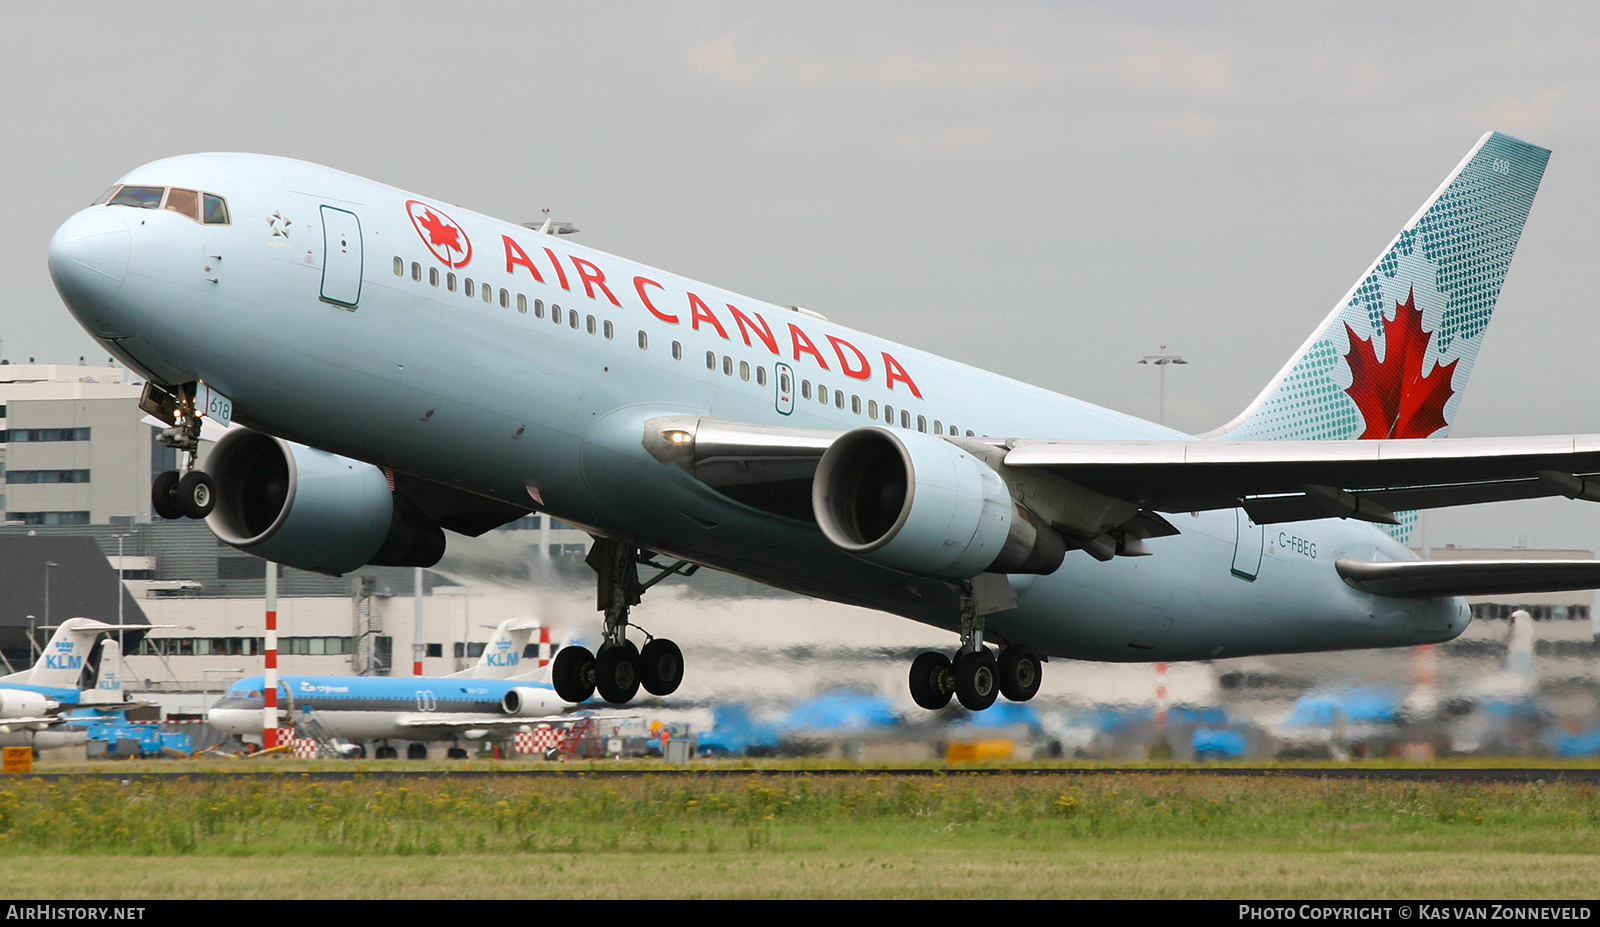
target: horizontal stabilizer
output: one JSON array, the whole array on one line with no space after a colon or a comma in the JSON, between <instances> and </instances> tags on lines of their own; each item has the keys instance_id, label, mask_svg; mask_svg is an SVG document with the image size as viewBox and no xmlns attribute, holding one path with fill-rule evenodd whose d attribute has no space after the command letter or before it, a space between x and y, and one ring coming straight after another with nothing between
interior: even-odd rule
<instances>
[{"instance_id":1,"label":"horizontal stabilizer","mask_svg":"<svg viewBox=\"0 0 1600 927\"><path fill-rule=\"evenodd\" d=\"M1243 506L1257 524L1336 517L1392 524L1399 511L1555 496L1584 499L1600 496L1600 434L1544 437L1325 441L1107 441L1015 440L1007 442L1007 467L1045 467L1080 486L1160 512L1171 513Z\"/></svg>"},{"instance_id":2,"label":"horizontal stabilizer","mask_svg":"<svg viewBox=\"0 0 1600 927\"><path fill-rule=\"evenodd\" d=\"M1345 582L1356 589L1376 595L1419 598L1424 597L1545 593L1600 588L1600 560L1486 560L1375 562L1341 557L1334 565Z\"/></svg>"}]
</instances>

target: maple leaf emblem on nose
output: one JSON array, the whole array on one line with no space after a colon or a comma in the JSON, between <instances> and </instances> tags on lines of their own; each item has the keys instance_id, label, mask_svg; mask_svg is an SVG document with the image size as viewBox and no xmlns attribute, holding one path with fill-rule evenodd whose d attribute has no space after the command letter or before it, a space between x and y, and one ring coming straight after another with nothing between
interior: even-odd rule
<instances>
[{"instance_id":1,"label":"maple leaf emblem on nose","mask_svg":"<svg viewBox=\"0 0 1600 927\"><path fill-rule=\"evenodd\" d=\"M1413 287L1404 303L1397 303L1394 319L1383 318L1384 360L1378 361L1373 339L1360 339L1346 322L1350 350L1345 356L1352 372L1352 384L1346 390L1361 411L1366 427L1360 439L1425 438L1448 426L1443 408L1454 393L1450 383L1458 360L1436 365L1424 376L1422 368L1432 334L1421 330L1422 312L1415 307Z\"/></svg>"}]
</instances>

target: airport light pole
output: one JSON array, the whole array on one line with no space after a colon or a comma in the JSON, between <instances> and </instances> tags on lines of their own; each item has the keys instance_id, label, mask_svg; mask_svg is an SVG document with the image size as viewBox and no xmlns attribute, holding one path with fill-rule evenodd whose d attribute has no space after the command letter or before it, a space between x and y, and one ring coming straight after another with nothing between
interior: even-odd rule
<instances>
[{"instance_id":1,"label":"airport light pole","mask_svg":"<svg viewBox=\"0 0 1600 927\"><path fill-rule=\"evenodd\" d=\"M44 597L44 627L50 628L50 583L51 573L58 564L52 561L46 561L45 566Z\"/></svg>"},{"instance_id":2,"label":"airport light pole","mask_svg":"<svg viewBox=\"0 0 1600 927\"><path fill-rule=\"evenodd\" d=\"M1184 365L1188 363L1184 358L1178 355L1164 353L1167 345L1163 344L1159 346L1162 353L1144 356L1138 363L1144 365L1156 365L1160 371L1159 384L1158 424L1165 425L1165 367L1173 364Z\"/></svg>"},{"instance_id":3,"label":"airport light pole","mask_svg":"<svg viewBox=\"0 0 1600 927\"><path fill-rule=\"evenodd\" d=\"M126 534L113 535L118 543L117 584L116 588L117 602L117 619L119 648L124 648L124 636L122 628L124 615L123 600L125 595L124 576L123 544L125 539L132 535Z\"/></svg>"}]
</instances>

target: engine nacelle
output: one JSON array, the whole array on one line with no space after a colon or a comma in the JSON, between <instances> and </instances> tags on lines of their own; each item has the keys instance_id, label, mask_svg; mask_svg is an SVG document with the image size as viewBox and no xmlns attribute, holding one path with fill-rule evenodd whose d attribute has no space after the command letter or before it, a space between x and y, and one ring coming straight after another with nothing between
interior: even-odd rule
<instances>
[{"instance_id":1,"label":"engine nacelle","mask_svg":"<svg viewBox=\"0 0 1600 927\"><path fill-rule=\"evenodd\" d=\"M25 690L7 689L0 693L0 719L8 719L45 716L53 709L57 707L57 703L40 693Z\"/></svg>"},{"instance_id":2,"label":"engine nacelle","mask_svg":"<svg viewBox=\"0 0 1600 927\"><path fill-rule=\"evenodd\" d=\"M206 523L220 540L264 559L315 572L339 575L366 564L431 567L442 557L445 545L442 529L392 491L385 473L376 466L241 428L225 435L212 449L205 466L215 485L215 506Z\"/></svg>"},{"instance_id":3,"label":"engine nacelle","mask_svg":"<svg viewBox=\"0 0 1600 927\"><path fill-rule=\"evenodd\" d=\"M837 439L819 461L813 484L813 509L818 524L831 542L864 560L921 575L964 580L983 572L1048 574L1059 567L1067 549L1062 537L1027 509L1017 504L999 474L990 466L948 442L932 436L871 426L852 430Z\"/></svg>"},{"instance_id":4,"label":"engine nacelle","mask_svg":"<svg viewBox=\"0 0 1600 927\"><path fill-rule=\"evenodd\" d=\"M560 701L553 691L523 686L519 686L508 690L502 698L502 710L508 715L514 717L530 717L555 713L565 708L567 704Z\"/></svg>"}]
</instances>

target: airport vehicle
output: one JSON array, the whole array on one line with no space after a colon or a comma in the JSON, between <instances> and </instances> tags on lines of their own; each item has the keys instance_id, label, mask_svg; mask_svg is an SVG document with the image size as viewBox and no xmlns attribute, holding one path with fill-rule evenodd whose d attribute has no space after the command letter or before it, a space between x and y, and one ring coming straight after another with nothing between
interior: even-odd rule
<instances>
[{"instance_id":1,"label":"airport vehicle","mask_svg":"<svg viewBox=\"0 0 1600 927\"><path fill-rule=\"evenodd\" d=\"M567 702L598 693L613 704L677 689L684 667L677 645L642 632L630 613L656 579L707 565L809 595L883 610L957 633L955 653L922 653L910 667L912 696L926 708L1032 698L1048 657L1132 662L1407 645L1453 639L1470 621L1461 593L1600 585L1592 564L1419 562L1402 541L1417 509L1539 496L1600 500L1600 436L1441 440L1448 430L1550 152L1495 132L1484 136L1240 417L1211 435L1191 436L844 327L806 310L772 305L380 183L301 161L251 154L194 154L139 166L54 233L49 268L66 306L108 351L150 379L143 407L162 422L184 465L155 479L156 510L204 518L222 541L270 560L337 575L365 564L433 565L448 531L474 535L538 510L589 530L604 626L598 652L573 645L556 654L552 683ZM205 418L237 423L196 470L196 437Z\"/></svg>"},{"instance_id":2,"label":"airport vehicle","mask_svg":"<svg viewBox=\"0 0 1600 927\"><path fill-rule=\"evenodd\" d=\"M79 743L85 739L82 731L58 730L76 720L70 714L92 709L97 716L107 717L143 703L128 701L122 687L121 648L114 638L99 639L103 633L118 630L118 626L76 616L58 626L37 662L27 670L0 677L0 745L50 747ZM140 625L134 626L140 631L148 631L149 625Z\"/></svg>"}]
</instances>

